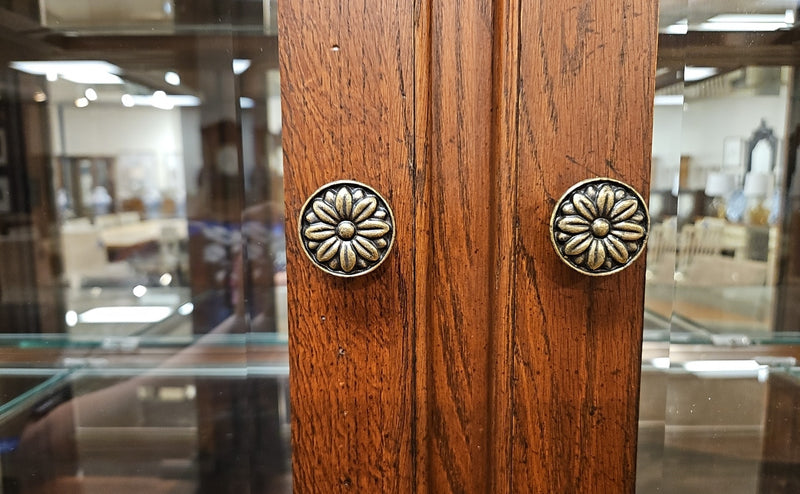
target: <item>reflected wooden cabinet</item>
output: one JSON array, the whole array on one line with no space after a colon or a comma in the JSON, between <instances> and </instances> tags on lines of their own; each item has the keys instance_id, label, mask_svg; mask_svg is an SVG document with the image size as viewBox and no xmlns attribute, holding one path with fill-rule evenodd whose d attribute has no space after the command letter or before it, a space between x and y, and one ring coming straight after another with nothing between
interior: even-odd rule
<instances>
[{"instance_id":1,"label":"reflected wooden cabinet","mask_svg":"<svg viewBox=\"0 0 800 494\"><path fill-rule=\"evenodd\" d=\"M76 217L86 217L91 218L115 212L118 208L115 191L115 165L113 157L87 157L65 156L57 159L59 165L55 167L57 171L54 177L55 194L59 211L65 218Z\"/></svg>"}]
</instances>

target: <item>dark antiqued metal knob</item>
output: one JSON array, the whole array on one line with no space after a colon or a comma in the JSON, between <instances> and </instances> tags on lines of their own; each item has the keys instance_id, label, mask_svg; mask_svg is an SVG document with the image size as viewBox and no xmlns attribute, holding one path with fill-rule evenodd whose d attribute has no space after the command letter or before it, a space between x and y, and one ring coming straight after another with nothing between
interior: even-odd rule
<instances>
[{"instance_id":1,"label":"dark antiqued metal knob","mask_svg":"<svg viewBox=\"0 0 800 494\"><path fill-rule=\"evenodd\" d=\"M572 268L586 275L597 276L607 275L623 270L640 256L646 244L650 228L650 219L646 204L640 194L627 184L608 178L596 178L580 182L569 189L557 202L550 221L551 239L556 251L561 259Z\"/></svg>"},{"instance_id":2,"label":"dark antiqued metal knob","mask_svg":"<svg viewBox=\"0 0 800 494\"><path fill-rule=\"evenodd\" d=\"M375 269L385 260L393 245L395 232L393 213L386 200L371 187L355 181L345 180L330 183L322 187L309 197L302 208L299 219L299 233L304 252L315 265L327 273L341 277L353 277L363 275Z\"/></svg>"}]
</instances>

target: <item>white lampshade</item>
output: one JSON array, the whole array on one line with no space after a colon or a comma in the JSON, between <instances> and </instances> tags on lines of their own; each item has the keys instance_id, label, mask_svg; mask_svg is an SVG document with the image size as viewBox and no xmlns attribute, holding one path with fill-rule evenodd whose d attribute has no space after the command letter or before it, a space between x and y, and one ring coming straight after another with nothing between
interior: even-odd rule
<instances>
[{"instance_id":1,"label":"white lampshade","mask_svg":"<svg viewBox=\"0 0 800 494\"><path fill-rule=\"evenodd\" d=\"M705 189L705 195L709 197L721 197L726 196L735 190L736 184L735 177L731 174L719 172L710 172L707 177Z\"/></svg>"},{"instance_id":2,"label":"white lampshade","mask_svg":"<svg viewBox=\"0 0 800 494\"><path fill-rule=\"evenodd\" d=\"M769 188L769 183L771 179L771 174L758 172L750 172L745 175L744 191L744 195L748 197L763 197L767 195Z\"/></svg>"}]
</instances>

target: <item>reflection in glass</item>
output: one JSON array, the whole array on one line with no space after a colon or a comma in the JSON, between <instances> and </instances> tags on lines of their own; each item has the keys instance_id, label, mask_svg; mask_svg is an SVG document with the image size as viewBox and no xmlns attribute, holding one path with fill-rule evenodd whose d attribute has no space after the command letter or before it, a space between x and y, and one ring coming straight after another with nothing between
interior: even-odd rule
<instances>
[{"instance_id":1,"label":"reflection in glass","mask_svg":"<svg viewBox=\"0 0 800 494\"><path fill-rule=\"evenodd\" d=\"M689 2L682 5L663 0L654 128L652 212L674 203L675 209L660 217L661 226L669 224L672 236L667 242L657 237L655 252L649 252L645 318L657 318L669 326L667 359L647 358L660 347L645 334L640 417L654 419L657 406L663 405L662 456L653 456L655 440L646 434L648 421L641 425L638 492L672 492L787 493L800 490L800 441L795 424L800 412L800 373L797 366L800 344L800 294L797 290L798 225L793 216L797 153L797 59L784 49L794 40L796 5L792 2ZM666 271L654 263L665 247L674 253L671 284ZM675 180L667 193L669 178Z\"/></svg>"},{"instance_id":2,"label":"reflection in glass","mask_svg":"<svg viewBox=\"0 0 800 494\"><path fill-rule=\"evenodd\" d=\"M0 371L0 493L81 492L290 493L286 330L285 263L280 106L274 2L100 1L79 2L47 0L0 5L3 39L0 54L0 272L0 347L4 356Z\"/></svg>"}]
</instances>

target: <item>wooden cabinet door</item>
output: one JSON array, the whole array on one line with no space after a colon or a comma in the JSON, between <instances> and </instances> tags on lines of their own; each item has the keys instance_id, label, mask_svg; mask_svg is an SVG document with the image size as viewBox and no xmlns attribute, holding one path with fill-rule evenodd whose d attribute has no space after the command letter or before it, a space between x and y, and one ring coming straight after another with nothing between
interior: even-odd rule
<instances>
[{"instance_id":1,"label":"wooden cabinet door","mask_svg":"<svg viewBox=\"0 0 800 494\"><path fill-rule=\"evenodd\" d=\"M644 259L612 276L586 277L560 262L550 242L549 219L557 200L574 183L600 175L626 181L646 197L649 177L656 34L656 2L648 0L525 2L495 0L390 2L382 0L322 2L295 0L280 3L279 17L284 133L294 486L296 492L424 493L633 492L643 307ZM395 244L386 261L371 273L350 280L332 276L315 267L302 251L296 221L306 199L323 184L344 178L368 184L387 199L394 211Z\"/></svg>"}]
</instances>

